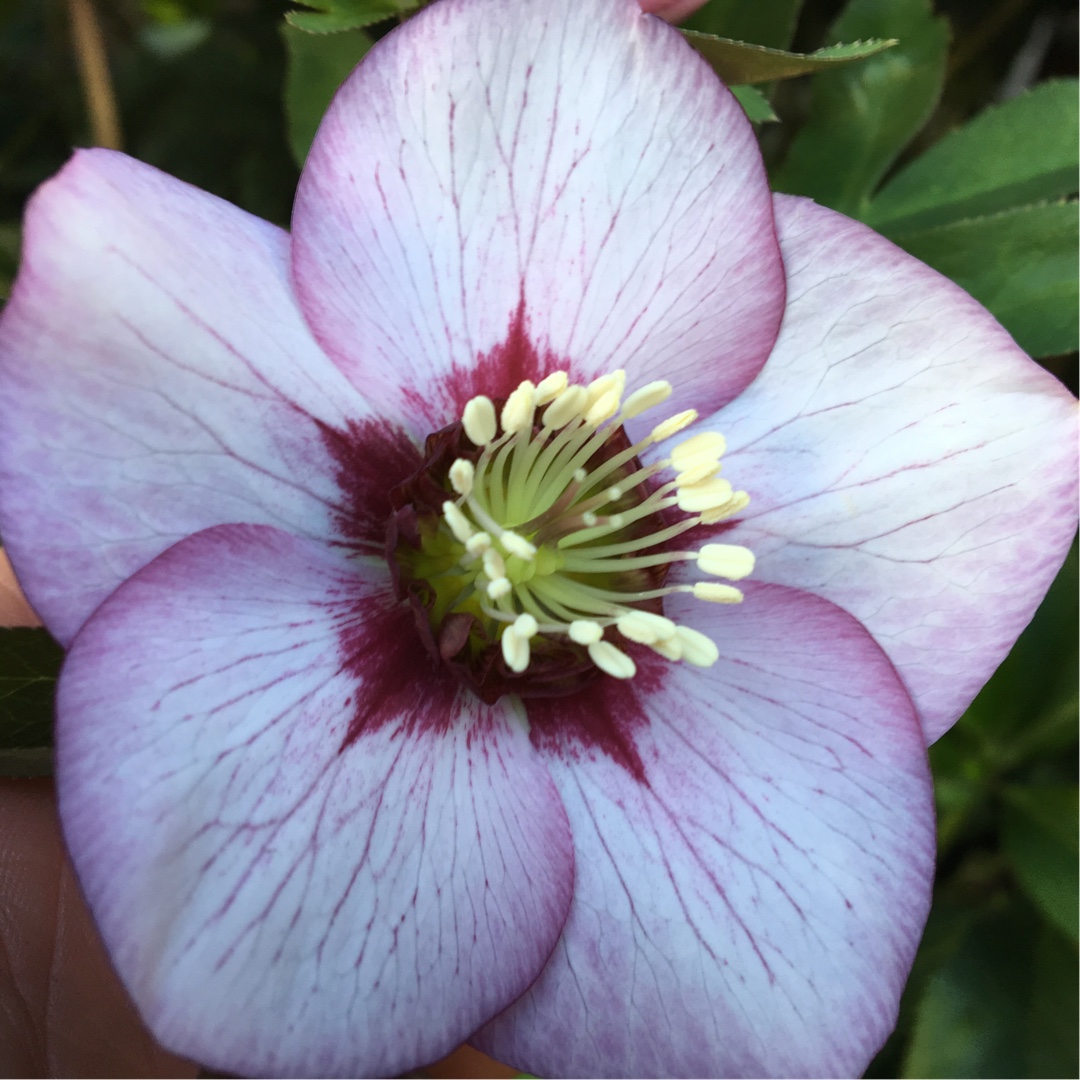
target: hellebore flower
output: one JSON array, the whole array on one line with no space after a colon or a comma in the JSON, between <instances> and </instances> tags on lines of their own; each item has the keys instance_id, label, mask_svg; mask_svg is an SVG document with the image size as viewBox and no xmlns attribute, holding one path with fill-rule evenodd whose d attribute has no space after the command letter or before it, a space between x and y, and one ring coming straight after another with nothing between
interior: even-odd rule
<instances>
[{"instance_id":1,"label":"hellebore flower","mask_svg":"<svg viewBox=\"0 0 1080 1080\"><path fill-rule=\"evenodd\" d=\"M543 1074L857 1074L889 1032L928 907L934 843L926 744L956 718L1026 623L1064 555L1075 524L1074 401L967 295L862 226L801 199L770 196L751 128L731 96L675 32L627 0L439 0L381 42L336 96L300 180L291 235L115 152L82 152L37 194L27 214L24 262L0 327L0 529L30 602L70 651L59 686L57 743L60 813L82 885L120 975L163 1044L232 1073L392 1074L437 1058L466 1037L504 1061Z\"/></svg>"}]
</instances>

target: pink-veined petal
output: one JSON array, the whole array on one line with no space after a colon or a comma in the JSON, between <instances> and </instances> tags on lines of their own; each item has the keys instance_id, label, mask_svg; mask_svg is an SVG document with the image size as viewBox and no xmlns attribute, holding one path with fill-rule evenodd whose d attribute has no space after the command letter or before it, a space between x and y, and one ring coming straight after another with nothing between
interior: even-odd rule
<instances>
[{"instance_id":1,"label":"pink-veined petal","mask_svg":"<svg viewBox=\"0 0 1080 1080\"><path fill-rule=\"evenodd\" d=\"M385 565L343 566L324 546L263 526L220 526L180 542L130 578L94 614L75 640L61 676L58 703L58 781L63 829L83 887L117 969L154 1033L166 1045L214 1067L243 1075L394 1075L442 1056L529 985L553 948L571 902L573 858L566 814L522 721L507 704L488 707L448 685L418 644L409 613L389 595Z\"/></svg>"},{"instance_id":2,"label":"pink-veined petal","mask_svg":"<svg viewBox=\"0 0 1080 1080\"><path fill-rule=\"evenodd\" d=\"M757 556L756 577L813 591L844 607L868 627L897 667L916 703L928 740L936 739L954 722L1007 652L1030 618L1066 554L1077 523L1077 403L1058 381L1025 356L989 313L958 287L862 225L806 200L777 196L777 218L788 276L788 307L775 350L757 382L709 423L728 436L727 476L752 496L742 522L724 538L750 546Z\"/></svg>"},{"instance_id":3,"label":"pink-veined petal","mask_svg":"<svg viewBox=\"0 0 1080 1080\"><path fill-rule=\"evenodd\" d=\"M21 270L0 322L0 399L5 404L0 439L0 531L28 596L53 633L66 643L100 601L130 574L174 541L202 528L228 521L265 522L308 536L332 536L340 497L319 421L339 429L366 413L361 399L313 341L291 295L287 233L120 153L83 150L35 195L27 212Z\"/></svg>"},{"instance_id":4,"label":"pink-veined petal","mask_svg":"<svg viewBox=\"0 0 1080 1080\"><path fill-rule=\"evenodd\" d=\"M934 853L932 793L921 733L912 703L880 648L851 616L820 598L775 586L748 586L745 604L721 610L681 599L668 613L712 635L721 657L711 669L640 667L629 708L641 714L630 735L643 772L639 778L612 756L576 741L558 722L558 701L545 716L530 706L533 740L545 753L574 830L577 876L572 910L554 956L528 994L475 1037L478 1046L502 1060L545 1076L858 1076L895 1024L898 1002L929 906ZM588 707L628 709L623 691L607 682Z\"/></svg>"},{"instance_id":5,"label":"pink-veined petal","mask_svg":"<svg viewBox=\"0 0 1080 1080\"><path fill-rule=\"evenodd\" d=\"M354 382L394 421L417 431L448 424L472 394L507 395L520 380L563 364L584 380L610 369L626 367L632 385L665 376L677 386L671 408L715 408L741 391L763 364L781 319L784 287L765 176L753 132L736 101L676 31L641 12L634 0L441 0L380 41L338 93L317 134L299 187L293 221L295 281L303 308L318 339Z\"/></svg>"},{"instance_id":6,"label":"pink-veined petal","mask_svg":"<svg viewBox=\"0 0 1080 1080\"><path fill-rule=\"evenodd\" d=\"M16 579L6 552L0 547L0 627L39 626L40 621L30 607Z\"/></svg>"}]
</instances>

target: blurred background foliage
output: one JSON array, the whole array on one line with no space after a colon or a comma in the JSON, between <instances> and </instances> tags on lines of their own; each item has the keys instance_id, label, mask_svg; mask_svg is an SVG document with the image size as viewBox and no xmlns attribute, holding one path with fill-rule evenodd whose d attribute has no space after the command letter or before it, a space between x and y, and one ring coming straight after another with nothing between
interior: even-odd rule
<instances>
[{"instance_id":1,"label":"blurred background foliage","mask_svg":"<svg viewBox=\"0 0 1080 1080\"><path fill-rule=\"evenodd\" d=\"M754 118L775 189L807 195L867 222L965 287L992 309L1021 344L1077 392L1077 7L1066 0L712 0L686 24L698 32L805 53L836 42L895 37L899 45L858 62L739 93ZM1077 1077L1077 855L1077 554L1075 546L1064 570L1016 648L955 728L930 750L937 788L940 848L935 904L901 1009L900 1026L868 1071L871 1077ZM0 0L0 296L6 296L16 269L21 211L33 188L62 166L73 146L114 143L133 155L286 226L299 169L323 109L340 80L414 0L311 0L305 6L259 0ZM0 773L47 768L51 685L60 654L41 630L0 634Z\"/></svg>"}]
</instances>

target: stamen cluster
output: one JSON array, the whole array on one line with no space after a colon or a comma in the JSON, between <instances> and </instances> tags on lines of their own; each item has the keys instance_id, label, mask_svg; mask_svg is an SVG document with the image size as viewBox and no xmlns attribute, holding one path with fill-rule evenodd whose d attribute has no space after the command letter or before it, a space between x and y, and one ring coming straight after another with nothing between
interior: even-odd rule
<instances>
[{"instance_id":1,"label":"stamen cluster","mask_svg":"<svg viewBox=\"0 0 1080 1080\"><path fill-rule=\"evenodd\" d=\"M695 550L672 550L675 538L699 525L719 522L745 509L750 498L719 475L726 442L721 434L703 431L676 444L665 458L645 467L638 458L650 446L673 438L698 419L694 409L671 415L633 445L624 435L623 424L666 401L673 389L664 379L645 385L623 399L625 375L620 369L583 386L571 384L566 371L556 371L536 385L526 379L500 405L484 395L472 398L463 409L460 428L469 451L455 456L445 472L446 494L435 530L420 538L426 558L411 560L412 573L422 575L437 597L429 606L435 621L466 615L483 624L483 639L499 642L506 669L521 676L528 671L539 641L559 641L585 651L593 666L623 680L636 673L634 660L620 644L635 642L670 660L708 667L718 659L717 646L706 636L661 614L662 597L684 591L706 602L739 603L743 594L732 585L713 580L680 585L663 584L671 564L690 560L708 577L740 580L753 571L754 555L744 547L710 542ZM670 468L675 478L659 484L652 479Z\"/></svg>"}]
</instances>

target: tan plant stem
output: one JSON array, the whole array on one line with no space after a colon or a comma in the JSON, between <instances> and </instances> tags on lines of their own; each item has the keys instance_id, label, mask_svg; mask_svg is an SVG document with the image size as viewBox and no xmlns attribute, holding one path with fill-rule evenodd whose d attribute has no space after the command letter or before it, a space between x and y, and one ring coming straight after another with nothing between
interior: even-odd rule
<instances>
[{"instance_id":1,"label":"tan plant stem","mask_svg":"<svg viewBox=\"0 0 1080 1080\"><path fill-rule=\"evenodd\" d=\"M68 0L74 50L78 60L83 90L90 122L93 145L120 150L122 140L116 100L109 71L105 43L92 0Z\"/></svg>"}]
</instances>

